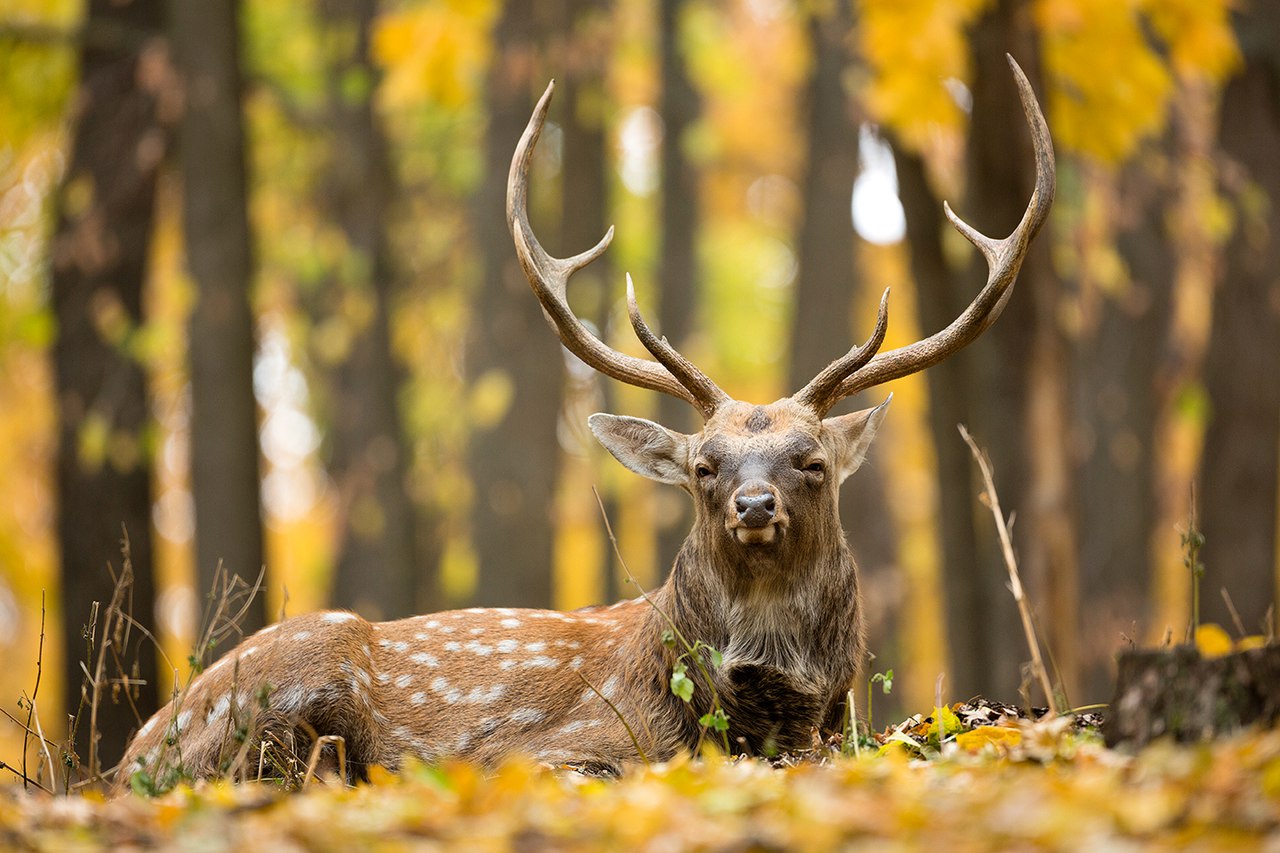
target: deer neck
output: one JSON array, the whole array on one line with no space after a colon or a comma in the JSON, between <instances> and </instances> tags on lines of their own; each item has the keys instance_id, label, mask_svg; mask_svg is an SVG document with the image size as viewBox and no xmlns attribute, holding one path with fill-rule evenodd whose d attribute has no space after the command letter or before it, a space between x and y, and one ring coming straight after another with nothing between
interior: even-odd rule
<instances>
[{"instance_id":1,"label":"deer neck","mask_svg":"<svg viewBox=\"0 0 1280 853\"><path fill-rule=\"evenodd\" d=\"M743 663L771 666L802 679L825 682L830 669L845 669L847 657L830 652L847 647L851 656L859 654L856 565L843 536L827 537L822 548L795 549L772 557L738 548L699 548L698 541L716 541L695 533L679 552L667 584L660 591L660 603L689 643L700 640L721 650L726 667Z\"/></svg>"}]
</instances>

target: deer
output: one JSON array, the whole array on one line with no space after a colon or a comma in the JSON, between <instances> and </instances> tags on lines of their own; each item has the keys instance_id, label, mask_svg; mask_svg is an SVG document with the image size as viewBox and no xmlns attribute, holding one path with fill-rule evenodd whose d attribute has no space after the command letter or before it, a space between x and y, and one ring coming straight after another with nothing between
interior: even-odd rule
<instances>
[{"instance_id":1,"label":"deer","mask_svg":"<svg viewBox=\"0 0 1280 853\"><path fill-rule=\"evenodd\" d=\"M951 224L986 257L988 282L947 328L905 347L880 353L887 325L887 289L869 338L832 362L795 394L763 406L734 399L644 322L628 275L627 306L631 326L652 359L635 357L609 347L575 316L566 298L568 279L608 249L613 228L592 248L571 258L554 258L540 245L529 224L527 200L530 160L546 120L555 83L547 85L515 150L508 179L507 219L519 261L552 329L567 349L596 371L621 382L681 398L693 406L705 422L697 434L684 434L647 419L603 413L589 417L590 432L622 465L641 476L685 490L694 501L693 525L661 587L632 600L566 612L515 608L464 609L372 623L349 611L303 614L268 626L244 639L139 728L120 765L117 785L126 790L130 774L178 764L188 778L223 773L236 746L284 729L300 738L339 737L345 745L348 779L359 779L374 765L396 769L408 755L431 763L452 757L492 767L516 752L551 765L619 774L639 760L664 760L699 747L709 727L726 728L725 746L751 755L811 745L814 732L839 728L866 654L858 571L838 515L839 486L862 464L892 396L872 408L832 417L828 413L841 399L933 366L975 340L997 319L1009 298L1028 247L1047 217L1055 191L1055 160L1047 125L1025 74L1009 57L1034 150L1036 177L1033 194L1013 234L1001 240L984 236L943 205ZM672 674L683 658L695 688L691 697L674 695Z\"/></svg>"}]
</instances>

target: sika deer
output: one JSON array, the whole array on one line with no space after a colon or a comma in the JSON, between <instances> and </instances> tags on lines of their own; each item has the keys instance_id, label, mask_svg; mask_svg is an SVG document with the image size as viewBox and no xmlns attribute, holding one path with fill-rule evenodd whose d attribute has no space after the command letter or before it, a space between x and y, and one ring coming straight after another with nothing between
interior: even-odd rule
<instances>
[{"instance_id":1,"label":"sika deer","mask_svg":"<svg viewBox=\"0 0 1280 853\"><path fill-rule=\"evenodd\" d=\"M240 741L271 730L342 736L355 776L374 763L394 768L407 753L433 761L450 755L490 764L515 751L546 761L617 771L638 756L624 719L649 758L663 759L698 744L711 693L700 680L691 704L672 694L669 683L677 653L662 642L667 616L688 641L701 641L723 652L709 674L728 718L731 746L749 752L807 744L812 728L837 726L865 655L857 573L837 512L839 486L861 463L888 405L830 418L832 405L851 394L927 368L974 340L996 319L1009 297L1021 263L1053 200L1055 168L1049 133L1028 82L1010 59L1037 156L1037 186L1020 224L1009 238L993 241L945 210L953 225L986 256L989 281L961 316L935 335L906 347L877 355L887 323L887 291L871 338L831 364L795 395L763 406L733 400L644 323L628 279L629 319L654 362L615 352L585 329L566 304L566 280L608 248L612 230L592 250L564 260L546 254L529 228L526 206L529 161L545 119L554 84L543 95L516 150L510 172L507 215L518 256L549 321L567 348L598 371L628 383L674 395L694 405L706 421L700 433L686 436L641 418L596 414L588 421L595 436L626 468L688 491L696 504L693 526L666 581L651 597L570 612L475 608L373 624L349 612L327 612L294 617L245 639L142 727L125 755L120 784L134 771L178 764L192 777L216 774Z\"/></svg>"}]
</instances>

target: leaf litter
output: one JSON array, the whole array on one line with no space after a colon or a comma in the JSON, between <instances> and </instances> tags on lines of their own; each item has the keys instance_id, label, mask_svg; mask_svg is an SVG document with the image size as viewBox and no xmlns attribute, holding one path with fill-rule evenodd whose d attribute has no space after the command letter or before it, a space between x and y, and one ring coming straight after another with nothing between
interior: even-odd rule
<instances>
[{"instance_id":1,"label":"leaf litter","mask_svg":"<svg viewBox=\"0 0 1280 853\"><path fill-rule=\"evenodd\" d=\"M872 737L878 747L851 758L837 734L804 751L763 759L684 756L611 779L519 759L489 771L461 763L430 765L411 761L397 774L374 768L369 782L350 787L332 782L290 794L269 783L184 785L155 800L131 795L110 802L93 793L63 797L25 793L16 785L0 787L0 849L41 850L120 848L322 850L597 850L773 850L845 848L978 850L1107 848L1114 849L1280 850L1280 729L1253 731L1190 747L1159 742L1133 754L1106 749L1097 731L1097 715L1048 717L981 699L915 716Z\"/></svg>"}]
</instances>

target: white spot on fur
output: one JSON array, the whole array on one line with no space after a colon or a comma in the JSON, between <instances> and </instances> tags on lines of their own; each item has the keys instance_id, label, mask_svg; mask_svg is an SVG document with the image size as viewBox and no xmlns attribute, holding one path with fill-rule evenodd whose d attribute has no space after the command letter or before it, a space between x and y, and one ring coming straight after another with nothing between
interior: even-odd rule
<instances>
[{"instance_id":1,"label":"white spot on fur","mask_svg":"<svg viewBox=\"0 0 1280 853\"><path fill-rule=\"evenodd\" d=\"M425 627L429 629L434 629L440 627L440 622L435 619L431 619L425 623Z\"/></svg>"},{"instance_id":2,"label":"white spot on fur","mask_svg":"<svg viewBox=\"0 0 1280 853\"><path fill-rule=\"evenodd\" d=\"M467 732L463 732L456 741L455 750L460 752L464 750L469 746L471 739L471 734Z\"/></svg>"},{"instance_id":3,"label":"white spot on fur","mask_svg":"<svg viewBox=\"0 0 1280 853\"><path fill-rule=\"evenodd\" d=\"M601 694L606 698L611 699L613 698L618 686L618 678L615 676L610 676L605 682L600 689Z\"/></svg>"},{"instance_id":4,"label":"white spot on fur","mask_svg":"<svg viewBox=\"0 0 1280 853\"><path fill-rule=\"evenodd\" d=\"M358 618L355 614L348 612L327 612L322 615L322 620L329 623L341 623L349 621L353 621Z\"/></svg>"},{"instance_id":5,"label":"white spot on fur","mask_svg":"<svg viewBox=\"0 0 1280 853\"><path fill-rule=\"evenodd\" d=\"M294 633L291 637L291 639L298 641L306 640L312 636L312 632L305 630Z\"/></svg>"},{"instance_id":6,"label":"white spot on fur","mask_svg":"<svg viewBox=\"0 0 1280 853\"><path fill-rule=\"evenodd\" d=\"M378 640L378 646L381 648L389 648L391 644L391 641L387 639Z\"/></svg>"},{"instance_id":7,"label":"white spot on fur","mask_svg":"<svg viewBox=\"0 0 1280 853\"><path fill-rule=\"evenodd\" d=\"M412 682L412 676L407 674L402 674L395 679L395 686L402 689L407 688Z\"/></svg>"},{"instance_id":8,"label":"white spot on fur","mask_svg":"<svg viewBox=\"0 0 1280 853\"><path fill-rule=\"evenodd\" d=\"M467 704L490 704L499 700L506 693L506 685L501 683L493 685L486 689L481 687L473 688L462 701Z\"/></svg>"},{"instance_id":9,"label":"white spot on fur","mask_svg":"<svg viewBox=\"0 0 1280 853\"><path fill-rule=\"evenodd\" d=\"M501 627L510 628L518 628L521 624L520 620L513 618L506 618L500 621Z\"/></svg>"},{"instance_id":10,"label":"white spot on fur","mask_svg":"<svg viewBox=\"0 0 1280 853\"><path fill-rule=\"evenodd\" d=\"M516 661L509 659L503 659L499 665L500 669L505 670L512 668L516 665Z\"/></svg>"},{"instance_id":11,"label":"white spot on fur","mask_svg":"<svg viewBox=\"0 0 1280 853\"><path fill-rule=\"evenodd\" d=\"M538 655L521 663L521 668L557 668L561 661L544 655Z\"/></svg>"},{"instance_id":12,"label":"white spot on fur","mask_svg":"<svg viewBox=\"0 0 1280 853\"><path fill-rule=\"evenodd\" d=\"M528 651L538 653L544 651L547 647L547 643L540 641L527 643L525 645L525 649Z\"/></svg>"},{"instance_id":13,"label":"white spot on fur","mask_svg":"<svg viewBox=\"0 0 1280 853\"><path fill-rule=\"evenodd\" d=\"M210 725L219 720L223 719L223 716L232 705L232 697L228 694L223 694L205 716L205 725ZM143 727L139 734L145 733L147 727ZM151 725L149 721L147 725Z\"/></svg>"},{"instance_id":14,"label":"white spot on fur","mask_svg":"<svg viewBox=\"0 0 1280 853\"><path fill-rule=\"evenodd\" d=\"M581 720L575 720L566 724L559 729L559 732L563 734L571 734L584 728L585 726L585 722Z\"/></svg>"},{"instance_id":15,"label":"white spot on fur","mask_svg":"<svg viewBox=\"0 0 1280 853\"><path fill-rule=\"evenodd\" d=\"M391 678L390 673L380 672L376 674L376 679L379 684L386 684L390 682Z\"/></svg>"},{"instance_id":16,"label":"white spot on fur","mask_svg":"<svg viewBox=\"0 0 1280 853\"><path fill-rule=\"evenodd\" d=\"M453 634L456 630L454 626L443 626L439 629L440 633L447 634Z\"/></svg>"},{"instance_id":17,"label":"white spot on fur","mask_svg":"<svg viewBox=\"0 0 1280 853\"><path fill-rule=\"evenodd\" d=\"M434 668L439 666L439 662L437 658L429 653L419 652L410 656L411 661L421 664L430 668Z\"/></svg>"},{"instance_id":18,"label":"white spot on fur","mask_svg":"<svg viewBox=\"0 0 1280 853\"><path fill-rule=\"evenodd\" d=\"M295 713L302 709L306 699L306 690L303 685L295 683L274 693L271 697L272 706L286 713Z\"/></svg>"},{"instance_id":19,"label":"white spot on fur","mask_svg":"<svg viewBox=\"0 0 1280 853\"><path fill-rule=\"evenodd\" d=\"M545 712L539 709L526 707L514 710L509 716L510 721L514 723L529 724L540 722L546 718Z\"/></svg>"},{"instance_id":20,"label":"white spot on fur","mask_svg":"<svg viewBox=\"0 0 1280 853\"><path fill-rule=\"evenodd\" d=\"M258 652L258 646L252 646L238 652L238 657L243 660Z\"/></svg>"},{"instance_id":21,"label":"white spot on fur","mask_svg":"<svg viewBox=\"0 0 1280 853\"><path fill-rule=\"evenodd\" d=\"M464 647L468 650L480 656L489 656L493 651L495 647L483 644L475 640L471 640L466 643Z\"/></svg>"},{"instance_id":22,"label":"white spot on fur","mask_svg":"<svg viewBox=\"0 0 1280 853\"><path fill-rule=\"evenodd\" d=\"M426 701L426 694L420 691L413 694L410 699L411 703L415 705L423 705Z\"/></svg>"},{"instance_id":23,"label":"white spot on fur","mask_svg":"<svg viewBox=\"0 0 1280 853\"><path fill-rule=\"evenodd\" d=\"M474 627L470 629L469 633L473 635L480 635L484 633L486 629L482 627Z\"/></svg>"},{"instance_id":24,"label":"white spot on fur","mask_svg":"<svg viewBox=\"0 0 1280 853\"><path fill-rule=\"evenodd\" d=\"M573 658L569 665L573 669L580 669L584 661L583 657L579 655Z\"/></svg>"},{"instance_id":25,"label":"white spot on fur","mask_svg":"<svg viewBox=\"0 0 1280 853\"><path fill-rule=\"evenodd\" d=\"M444 650L452 652L460 651L463 647L462 644L455 641L448 641L443 646Z\"/></svg>"},{"instance_id":26,"label":"white spot on fur","mask_svg":"<svg viewBox=\"0 0 1280 853\"><path fill-rule=\"evenodd\" d=\"M402 641L398 641L393 643L393 647L394 651L402 653L408 651L409 647L409 643Z\"/></svg>"},{"instance_id":27,"label":"white spot on fur","mask_svg":"<svg viewBox=\"0 0 1280 853\"><path fill-rule=\"evenodd\" d=\"M518 641L513 639L503 639L496 644L496 647L499 652L506 653L514 652L520 645Z\"/></svg>"},{"instance_id":28,"label":"white spot on fur","mask_svg":"<svg viewBox=\"0 0 1280 853\"><path fill-rule=\"evenodd\" d=\"M155 726L159 715L153 715L139 730L136 736L140 738L146 736Z\"/></svg>"},{"instance_id":29,"label":"white spot on fur","mask_svg":"<svg viewBox=\"0 0 1280 853\"><path fill-rule=\"evenodd\" d=\"M176 720L175 726L178 732L180 732L185 728L191 717L191 712L188 710L183 710L178 716Z\"/></svg>"}]
</instances>

